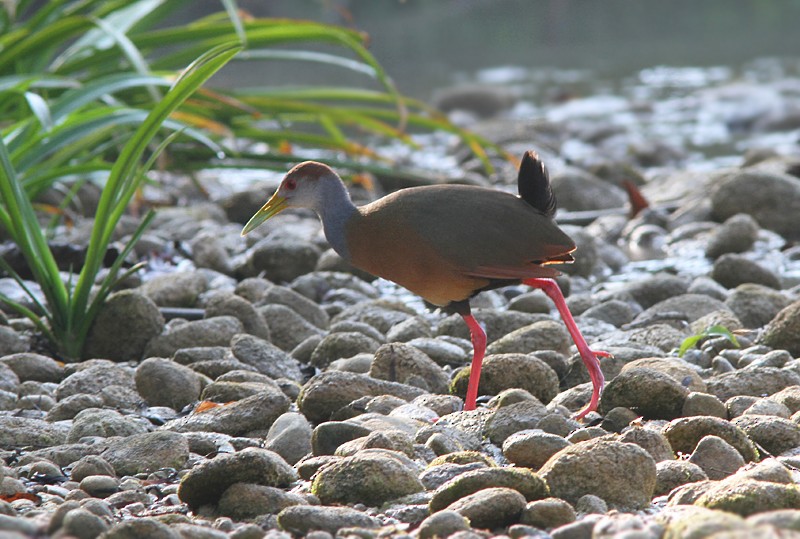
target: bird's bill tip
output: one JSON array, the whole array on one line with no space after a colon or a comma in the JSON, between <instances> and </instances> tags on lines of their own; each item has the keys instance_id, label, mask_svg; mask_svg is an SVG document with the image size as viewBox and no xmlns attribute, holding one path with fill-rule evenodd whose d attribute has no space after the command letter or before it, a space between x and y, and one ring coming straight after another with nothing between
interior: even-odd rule
<instances>
[{"instance_id":1,"label":"bird's bill tip","mask_svg":"<svg viewBox=\"0 0 800 539\"><path fill-rule=\"evenodd\" d=\"M276 215L288 207L288 203L286 198L276 193L268 200L266 204L253 215L244 227L240 236L244 236L259 226L267 220Z\"/></svg>"}]
</instances>

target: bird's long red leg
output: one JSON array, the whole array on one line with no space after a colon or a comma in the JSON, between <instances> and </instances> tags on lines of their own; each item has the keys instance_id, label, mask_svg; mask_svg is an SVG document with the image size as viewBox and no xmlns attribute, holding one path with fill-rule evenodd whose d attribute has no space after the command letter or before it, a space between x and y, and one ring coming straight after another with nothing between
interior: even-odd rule
<instances>
[{"instance_id":1,"label":"bird's long red leg","mask_svg":"<svg viewBox=\"0 0 800 539\"><path fill-rule=\"evenodd\" d=\"M473 357L467 391L465 401L464 410L474 410L476 407L476 403L482 363L485 354L487 338L486 333L474 317L470 314L461 314L469 329L473 348Z\"/></svg>"},{"instance_id":2,"label":"bird's long red leg","mask_svg":"<svg viewBox=\"0 0 800 539\"><path fill-rule=\"evenodd\" d=\"M595 352L590 349L567 306L562 292L554 280L545 278L532 278L523 280L523 284L536 288L542 289L555 304L577 348L589 374L593 387L591 399L588 405L576 415L579 420L584 417L590 412L596 410L604 384L604 378L597 356L606 357L610 355L606 352Z\"/></svg>"}]
</instances>

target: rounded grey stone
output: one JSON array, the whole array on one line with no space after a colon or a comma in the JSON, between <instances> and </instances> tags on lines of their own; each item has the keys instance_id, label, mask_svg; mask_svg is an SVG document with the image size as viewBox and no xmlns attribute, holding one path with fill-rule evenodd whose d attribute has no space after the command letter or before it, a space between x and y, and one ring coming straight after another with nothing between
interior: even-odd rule
<instances>
[{"instance_id":1,"label":"rounded grey stone","mask_svg":"<svg viewBox=\"0 0 800 539\"><path fill-rule=\"evenodd\" d=\"M706 480L709 478L702 468L695 463L683 460L664 460L656 464L656 485L654 495L659 496L668 494L674 489L682 485L689 483Z\"/></svg>"},{"instance_id":2,"label":"rounded grey stone","mask_svg":"<svg viewBox=\"0 0 800 539\"><path fill-rule=\"evenodd\" d=\"M756 240L758 235L759 227L758 223L749 215L745 213L739 213L728 218L711 236L706 247L706 256L715 259L722 255L729 253L739 253L747 251L752 247Z\"/></svg>"},{"instance_id":3,"label":"rounded grey stone","mask_svg":"<svg viewBox=\"0 0 800 539\"><path fill-rule=\"evenodd\" d=\"M423 487L414 472L408 468L398 459L383 455L359 453L351 457L346 457L321 469L314 478L311 491L326 505L333 504L360 503L370 506L380 505L388 501L410 494L422 491Z\"/></svg>"},{"instance_id":4,"label":"rounded grey stone","mask_svg":"<svg viewBox=\"0 0 800 539\"><path fill-rule=\"evenodd\" d=\"M288 492L278 488L250 483L235 483L226 489L222 495L217 505L217 511L222 515L238 520L252 519L261 515L275 515L285 508L296 505L306 505L306 499L299 495Z\"/></svg>"},{"instance_id":5,"label":"rounded grey stone","mask_svg":"<svg viewBox=\"0 0 800 539\"><path fill-rule=\"evenodd\" d=\"M114 477L112 477L105 475L97 475L95 476L87 476L80 481L80 489L84 491L92 497L103 498L115 493L119 490L119 480Z\"/></svg>"},{"instance_id":6,"label":"rounded grey stone","mask_svg":"<svg viewBox=\"0 0 800 539\"><path fill-rule=\"evenodd\" d=\"M87 409L80 412L75 416L66 441L70 443L78 442L81 438L93 436L104 437L120 436L124 437L147 432L148 426L142 421L134 417L123 415L113 410L101 409Z\"/></svg>"},{"instance_id":7,"label":"rounded grey stone","mask_svg":"<svg viewBox=\"0 0 800 539\"><path fill-rule=\"evenodd\" d=\"M539 469L550 457L571 444L563 437L537 430L529 430L515 433L504 441L502 446L503 456L515 465L535 469Z\"/></svg>"},{"instance_id":8,"label":"rounded grey stone","mask_svg":"<svg viewBox=\"0 0 800 539\"><path fill-rule=\"evenodd\" d=\"M575 521L577 517L574 509L570 504L563 500L558 498L547 498L545 499L529 502L523 510L519 521L524 524L547 530L569 524Z\"/></svg>"},{"instance_id":9,"label":"rounded grey stone","mask_svg":"<svg viewBox=\"0 0 800 539\"><path fill-rule=\"evenodd\" d=\"M781 310L769 323L757 341L776 349L785 349L795 357L800 356L800 301L795 301Z\"/></svg>"},{"instance_id":10,"label":"rounded grey stone","mask_svg":"<svg viewBox=\"0 0 800 539\"><path fill-rule=\"evenodd\" d=\"M650 368L633 368L623 371L609 382L604 391L600 403L601 413L605 413L616 407L627 407L648 419L671 419L680 416L685 400L689 390L672 377L661 372Z\"/></svg>"},{"instance_id":11,"label":"rounded grey stone","mask_svg":"<svg viewBox=\"0 0 800 539\"><path fill-rule=\"evenodd\" d=\"M228 346L233 336L243 332L243 326L237 318L230 316L220 316L206 319L186 322L178 325L170 325L165 332L149 341L144 353L147 357L171 357L178 349L198 347Z\"/></svg>"},{"instance_id":12,"label":"rounded grey stone","mask_svg":"<svg viewBox=\"0 0 800 539\"><path fill-rule=\"evenodd\" d=\"M361 511L347 507L300 505L284 508L278 515L277 520L281 528L299 536L307 536L311 531L320 530L335 534L342 528L354 527L371 529L380 527L379 520Z\"/></svg>"},{"instance_id":13,"label":"rounded grey stone","mask_svg":"<svg viewBox=\"0 0 800 539\"><path fill-rule=\"evenodd\" d=\"M567 447L555 455L541 468L540 473L550 488L552 495L573 503L585 494L594 494L606 501L611 507L632 509L648 507L654 491L656 480L656 465L652 457L643 449L637 445L599 439L594 439Z\"/></svg>"},{"instance_id":14,"label":"rounded grey stone","mask_svg":"<svg viewBox=\"0 0 800 539\"><path fill-rule=\"evenodd\" d=\"M364 396L392 395L405 399L410 400L424 393L421 389L403 384L374 379L366 375L340 371L326 371L311 378L303 387L297 401L297 405L306 418L313 423L319 423L331 419L331 414L355 400Z\"/></svg>"},{"instance_id":15,"label":"rounded grey stone","mask_svg":"<svg viewBox=\"0 0 800 539\"><path fill-rule=\"evenodd\" d=\"M174 272L156 275L141 286L140 291L157 305L161 307L194 307L200 295L207 290L208 285L205 277L199 272Z\"/></svg>"},{"instance_id":16,"label":"rounded grey stone","mask_svg":"<svg viewBox=\"0 0 800 539\"><path fill-rule=\"evenodd\" d=\"M83 352L83 358L104 358L116 361L129 361L142 359L148 341L162 333L164 326L164 320L155 302L145 294L130 290L124 290L110 295L100 309L88 333ZM120 331L120 320L125 320L125 331Z\"/></svg>"},{"instance_id":17,"label":"rounded grey stone","mask_svg":"<svg viewBox=\"0 0 800 539\"><path fill-rule=\"evenodd\" d=\"M248 448L236 453L219 455L194 467L182 478L177 495L194 510L205 504L216 503L227 488L236 483L245 482L281 488L285 487L297 479L296 471L276 453L264 449Z\"/></svg>"},{"instance_id":18,"label":"rounded grey stone","mask_svg":"<svg viewBox=\"0 0 800 539\"><path fill-rule=\"evenodd\" d=\"M298 361L276 346L256 336L245 334L234 335L230 342L233 355L244 364L254 367L257 371L274 379L279 378L286 378L299 382L303 377Z\"/></svg>"},{"instance_id":19,"label":"rounded grey stone","mask_svg":"<svg viewBox=\"0 0 800 539\"><path fill-rule=\"evenodd\" d=\"M290 307L282 304L269 304L258 307L258 311L266 322L270 330L270 341L279 348L285 351L290 351L311 337L317 337L321 339L324 334L322 330L304 318Z\"/></svg>"},{"instance_id":20,"label":"rounded grey stone","mask_svg":"<svg viewBox=\"0 0 800 539\"><path fill-rule=\"evenodd\" d=\"M34 381L55 383L59 383L64 377L64 367L55 360L49 357L43 355L30 352L19 353L7 355L0 358L0 362L10 368L16 376L20 382L29 381Z\"/></svg>"},{"instance_id":21,"label":"rounded grey stone","mask_svg":"<svg viewBox=\"0 0 800 539\"><path fill-rule=\"evenodd\" d=\"M501 488L494 487L483 489L459 499L448 506L448 510L454 511L467 518L472 526L478 528L499 528L517 522L522 511L526 504L525 497L515 490L508 488Z\"/></svg>"},{"instance_id":22,"label":"rounded grey stone","mask_svg":"<svg viewBox=\"0 0 800 539\"><path fill-rule=\"evenodd\" d=\"M719 257L714 263L711 274L712 278L727 288L731 289L745 283L751 283L758 284L775 289L780 289L780 282L776 274L772 271L762 266L756 262L742 255L734 254L726 254Z\"/></svg>"},{"instance_id":23,"label":"rounded grey stone","mask_svg":"<svg viewBox=\"0 0 800 539\"><path fill-rule=\"evenodd\" d=\"M427 517L420 525L417 531L419 539L434 539L444 537L448 537L460 531L466 531L470 529L470 522L462 515L456 511L448 510L442 510Z\"/></svg>"},{"instance_id":24,"label":"rounded grey stone","mask_svg":"<svg viewBox=\"0 0 800 539\"><path fill-rule=\"evenodd\" d=\"M515 353L489 355L484 360L479 385L479 394L486 394L495 395L509 388L517 388L524 389L543 403L549 403L559 392L559 381L556 372L545 362L534 355L527 355ZM459 371L451 383L452 392L459 395L465 395L470 374L470 366Z\"/></svg>"},{"instance_id":25,"label":"rounded grey stone","mask_svg":"<svg viewBox=\"0 0 800 539\"><path fill-rule=\"evenodd\" d=\"M312 451L312 428L310 424L302 414L295 412L287 412L277 418L270 428L265 439L264 447L279 454L291 465L295 464Z\"/></svg>"},{"instance_id":26,"label":"rounded grey stone","mask_svg":"<svg viewBox=\"0 0 800 539\"><path fill-rule=\"evenodd\" d=\"M407 384L418 387L433 393L443 394L447 392L449 378L444 370L423 352L409 344L397 343L381 345L375 352L375 356L370 367L369 375L374 378Z\"/></svg>"},{"instance_id":27,"label":"rounded grey stone","mask_svg":"<svg viewBox=\"0 0 800 539\"><path fill-rule=\"evenodd\" d=\"M755 446L742 429L721 418L706 416L697 416L693 417L681 418L672 421L665 426L662 431L670 442L673 451L691 455L700 441L705 437L710 435L719 437L735 448L746 461L758 461L758 452Z\"/></svg>"},{"instance_id":28,"label":"rounded grey stone","mask_svg":"<svg viewBox=\"0 0 800 539\"><path fill-rule=\"evenodd\" d=\"M116 440L110 442L107 448L103 453L103 457L112 465L117 475L122 476L143 473L151 473L163 468L169 468L182 469L189 458L189 446L185 436L177 433L165 431L158 431L147 433L139 434Z\"/></svg>"},{"instance_id":29,"label":"rounded grey stone","mask_svg":"<svg viewBox=\"0 0 800 539\"><path fill-rule=\"evenodd\" d=\"M249 301L237 295L232 294L220 293L211 298L205 306L205 318L211 318L219 316L233 316L241 322L245 333L250 334L258 338L266 340L270 340L270 329L263 317Z\"/></svg>"},{"instance_id":30,"label":"rounded grey stone","mask_svg":"<svg viewBox=\"0 0 800 539\"><path fill-rule=\"evenodd\" d=\"M725 301L745 328L759 328L768 324L779 312L790 304L791 300L781 292L762 284L746 283L737 286Z\"/></svg>"},{"instance_id":31,"label":"rounded grey stone","mask_svg":"<svg viewBox=\"0 0 800 539\"><path fill-rule=\"evenodd\" d=\"M100 475L115 476L115 471L113 466L103 457L96 455L86 455L76 462L73 467L70 476L71 480L80 482L86 477L93 475Z\"/></svg>"},{"instance_id":32,"label":"rounded grey stone","mask_svg":"<svg viewBox=\"0 0 800 539\"><path fill-rule=\"evenodd\" d=\"M137 390L150 406L165 406L179 411L186 406L197 401L201 391L201 380L197 373L191 369L167 359L157 358L149 358L138 365L134 378Z\"/></svg>"},{"instance_id":33,"label":"rounded grey stone","mask_svg":"<svg viewBox=\"0 0 800 539\"><path fill-rule=\"evenodd\" d=\"M312 353L310 363L317 368L323 369L329 365L333 361L343 358L349 358L361 353L374 353L380 346L379 342L359 332L346 332L342 333L332 333L323 338Z\"/></svg>"},{"instance_id":34,"label":"rounded grey stone","mask_svg":"<svg viewBox=\"0 0 800 539\"><path fill-rule=\"evenodd\" d=\"M78 508L70 511L64 516L62 529L67 534L75 537L79 539L94 539L108 529L109 525L104 519L83 508Z\"/></svg>"},{"instance_id":35,"label":"rounded grey stone","mask_svg":"<svg viewBox=\"0 0 800 539\"><path fill-rule=\"evenodd\" d=\"M281 390L264 384L262 391L250 396L229 404L212 408L201 413L196 413L167 422L161 429L179 432L194 432L198 431L215 432L234 436L261 435L265 434L279 416L289 410L290 401Z\"/></svg>"}]
</instances>

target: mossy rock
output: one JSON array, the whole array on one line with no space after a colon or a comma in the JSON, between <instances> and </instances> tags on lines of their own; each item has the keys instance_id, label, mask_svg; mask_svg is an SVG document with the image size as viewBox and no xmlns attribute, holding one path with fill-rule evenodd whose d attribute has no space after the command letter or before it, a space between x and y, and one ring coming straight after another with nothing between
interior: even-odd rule
<instances>
[{"instance_id":1,"label":"mossy rock","mask_svg":"<svg viewBox=\"0 0 800 539\"><path fill-rule=\"evenodd\" d=\"M482 453L477 451L460 451L456 452L450 453L434 458L429 465L429 467L445 464L455 464L462 465L476 462L483 463L490 467L495 467L497 466L493 459Z\"/></svg>"},{"instance_id":2,"label":"mossy rock","mask_svg":"<svg viewBox=\"0 0 800 539\"><path fill-rule=\"evenodd\" d=\"M518 468L485 468L464 473L454 478L437 488L432 497L429 506L432 513L443 509L451 505L455 501L487 488L509 488L515 490L524 496L527 501L532 501L546 498L550 496L549 490L544 480L537 474L528 469Z\"/></svg>"},{"instance_id":3,"label":"mossy rock","mask_svg":"<svg viewBox=\"0 0 800 539\"><path fill-rule=\"evenodd\" d=\"M312 483L311 492L320 499L323 504L335 504L362 503L369 506L379 506L388 501L424 490L416 474L397 459L386 455L366 454L357 454L351 457L346 457L323 468L316 475Z\"/></svg>"},{"instance_id":4,"label":"mossy rock","mask_svg":"<svg viewBox=\"0 0 800 539\"><path fill-rule=\"evenodd\" d=\"M783 509L800 509L800 488L792 484L784 484L751 480L742 480L740 481L724 481L709 490L694 503L698 506L725 511L743 516L747 516L768 511Z\"/></svg>"}]
</instances>

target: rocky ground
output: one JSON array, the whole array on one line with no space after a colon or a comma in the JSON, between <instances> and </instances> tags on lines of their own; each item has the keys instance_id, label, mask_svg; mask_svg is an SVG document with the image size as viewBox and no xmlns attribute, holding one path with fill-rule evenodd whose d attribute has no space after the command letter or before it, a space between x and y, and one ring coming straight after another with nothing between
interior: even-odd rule
<instances>
[{"instance_id":1,"label":"rocky ground","mask_svg":"<svg viewBox=\"0 0 800 539\"><path fill-rule=\"evenodd\" d=\"M591 347L614 354L601 362L608 382L598 412L579 422L572 418L591 393L587 375L553 306L542 293L515 286L482 294L473 301L475 316L485 324L490 344L482 378L483 405L473 412L460 411L472 349L461 318L428 311L420 300L386 282L352 271L328 248L313 214L287 213L240 239L241 224L263 203L279 178L234 190L223 173L209 171L199 179L213 200L206 200L189 179L169 177L150 196L176 205L162 210L136 251L150 265L109 299L90 336L83 361L62 363L44 350L27 322L5 315L0 326L0 424L0 537L127 538L396 537L679 538L800 536L800 249L800 156L797 151L799 83L787 80L767 86L732 84L689 97L643 103L633 97L589 97L543 107L536 121L523 118L526 108L469 124L517 155L530 147L543 153L562 209L558 219L578 243L577 259L558 280ZM737 156L699 159L697 146L652 132L660 117L679 111L687 117L711 110L732 138L749 141ZM440 168L449 168L453 180L513 189L515 170L507 163L489 180L456 148L439 148ZM628 213L623 178L640 184L653 206L633 218ZM402 185L401 178L377 177L374 192L352 187L360 202ZM767 92L772 116L757 108L748 124L743 109L723 104L756 102ZM86 217L62 234L65 241L81 244L92 221ZM91 216L92 189L81 192L84 213ZM733 333L736 343L726 334L703 334L715 325ZM693 345L679 358L678 348L694 335ZM121 226L120 238L132 230L133 216ZM690 133L685 120L669 133ZM15 294L10 280L1 281L4 292Z\"/></svg>"}]
</instances>

